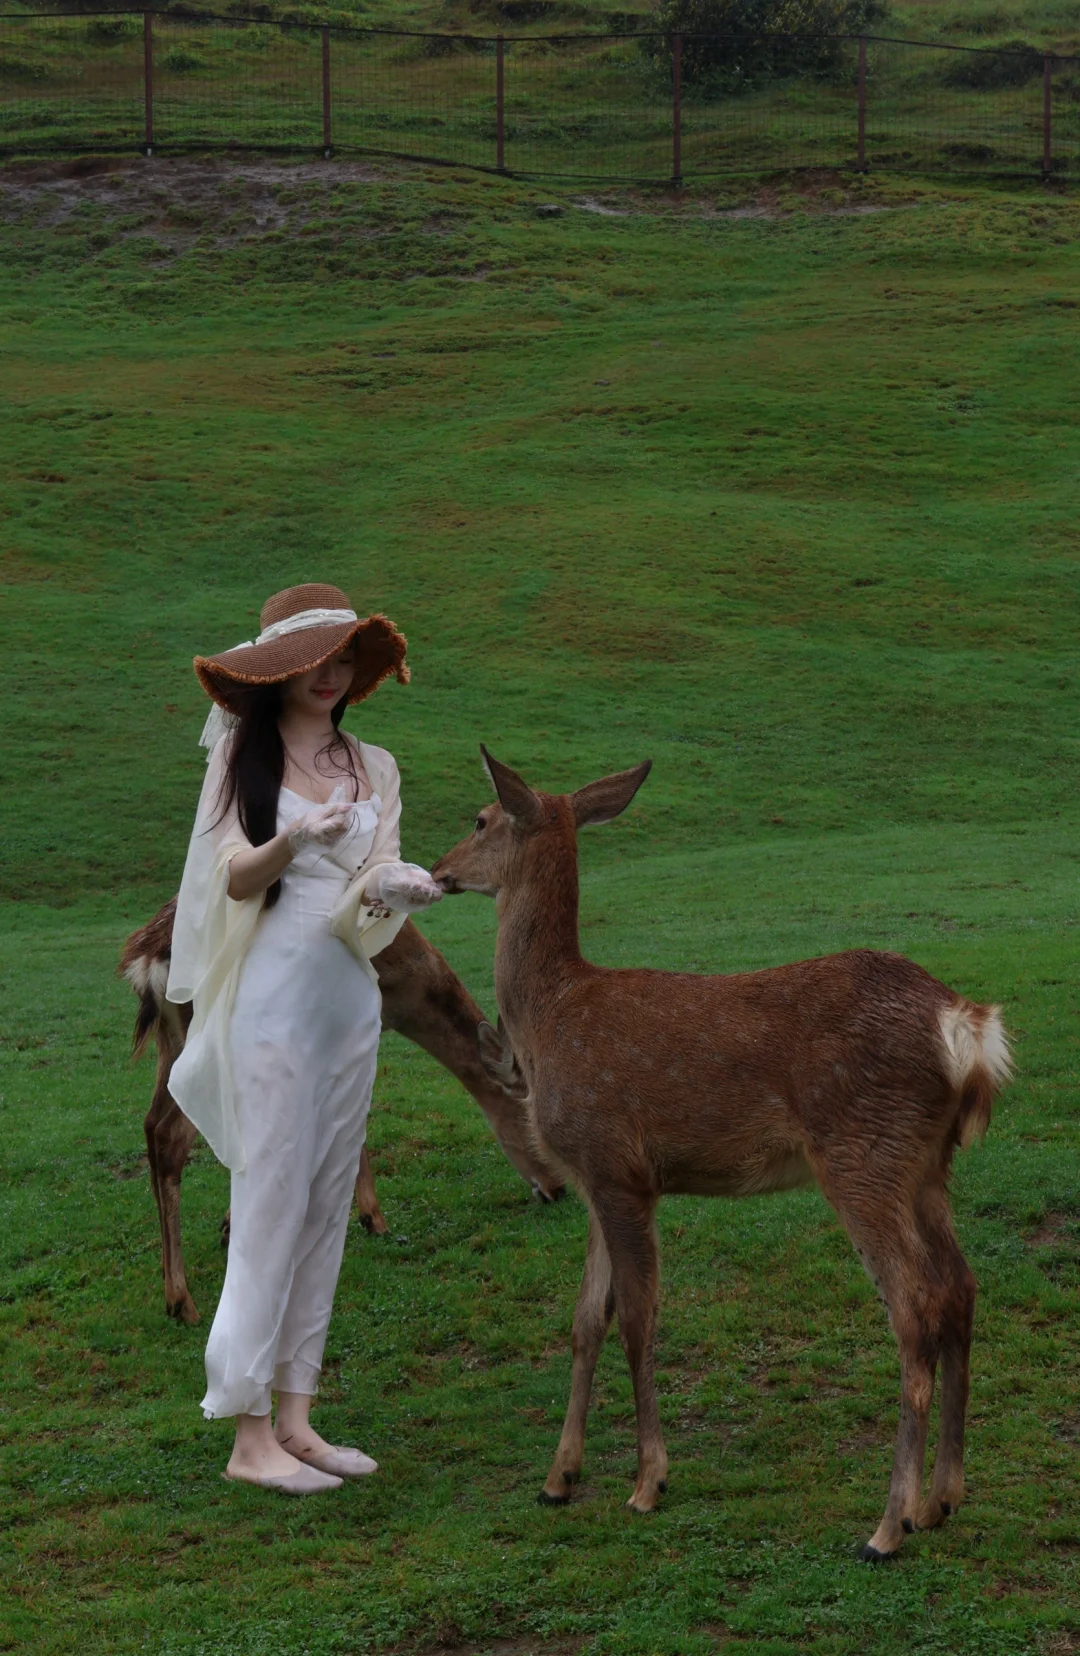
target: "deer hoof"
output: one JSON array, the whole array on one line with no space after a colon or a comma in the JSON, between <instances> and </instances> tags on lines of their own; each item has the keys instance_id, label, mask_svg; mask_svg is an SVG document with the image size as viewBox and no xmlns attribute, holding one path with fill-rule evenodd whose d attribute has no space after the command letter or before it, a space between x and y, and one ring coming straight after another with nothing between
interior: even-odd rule
<instances>
[{"instance_id":1,"label":"deer hoof","mask_svg":"<svg viewBox=\"0 0 1080 1656\"><path fill-rule=\"evenodd\" d=\"M373 1214L363 1214L359 1215L360 1224L369 1235L383 1236L389 1234L389 1227L381 1211Z\"/></svg>"},{"instance_id":2,"label":"deer hoof","mask_svg":"<svg viewBox=\"0 0 1080 1656\"><path fill-rule=\"evenodd\" d=\"M898 1549L886 1552L880 1550L868 1541L860 1550L858 1556L860 1561L873 1564L889 1562L897 1557Z\"/></svg>"},{"instance_id":3,"label":"deer hoof","mask_svg":"<svg viewBox=\"0 0 1080 1656\"><path fill-rule=\"evenodd\" d=\"M171 1319L181 1321L190 1326L198 1324L200 1320L200 1315L193 1301L188 1297L166 1303L166 1313Z\"/></svg>"},{"instance_id":4,"label":"deer hoof","mask_svg":"<svg viewBox=\"0 0 1080 1656\"><path fill-rule=\"evenodd\" d=\"M639 1495L636 1491L626 1503L629 1510L640 1516L646 1516L652 1514L658 1506L658 1495L666 1489L666 1485L657 1485L657 1494L651 1495Z\"/></svg>"},{"instance_id":5,"label":"deer hoof","mask_svg":"<svg viewBox=\"0 0 1080 1656\"><path fill-rule=\"evenodd\" d=\"M537 1504L544 1506L560 1506L569 1504L571 1498L569 1493L560 1493L552 1494L545 1488L537 1495Z\"/></svg>"},{"instance_id":6,"label":"deer hoof","mask_svg":"<svg viewBox=\"0 0 1080 1656\"><path fill-rule=\"evenodd\" d=\"M935 1528L955 1512L956 1508L950 1501L928 1498L921 1505L916 1522L919 1530L927 1530Z\"/></svg>"}]
</instances>

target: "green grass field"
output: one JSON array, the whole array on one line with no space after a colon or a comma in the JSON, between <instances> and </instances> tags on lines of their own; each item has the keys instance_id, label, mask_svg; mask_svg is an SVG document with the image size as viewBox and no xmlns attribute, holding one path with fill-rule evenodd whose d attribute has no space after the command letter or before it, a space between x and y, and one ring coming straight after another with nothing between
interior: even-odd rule
<instances>
[{"instance_id":1,"label":"green grass field","mask_svg":"<svg viewBox=\"0 0 1080 1656\"><path fill-rule=\"evenodd\" d=\"M0 175L0 321L6 354L0 433L3 667L0 1162L0 1434L3 1444L0 1649L182 1656L364 1656L370 1652L580 1656L885 1656L889 1652L1059 1656L1080 1650L1077 1015L1078 431L1078 206L1071 197L805 179L740 194L579 196L445 171L239 161L138 163L82 177L14 167ZM467 1097L417 1051L387 1039L370 1135L389 1239L351 1232L328 1351L322 1418L329 1436L375 1452L381 1475L326 1502L289 1503L220 1482L228 1432L200 1418L202 1344L224 1269L216 1237L228 1180L203 1150L185 1178L185 1244L201 1329L166 1321L140 1127L152 1073L127 1061L133 998L111 975L124 935L176 889L200 775L202 702L189 659L250 636L266 593L312 577L335 581L409 634L414 684L386 687L350 724L402 760L407 856L430 860L458 839L485 798L477 742L554 790L652 755L655 771L627 817L582 839L584 945L595 960L712 970L765 965L860 943L903 950L966 993L1003 1002L1020 1066L983 1147L957 1161L957 1228L980 1283L966 1507L877 1572L853 1558L884 1506L899 1386L894 1341L846 1239L815 1192L733 1204L673 1199L662 1208L665 1286L658 1364L672 1488L651 1520L625 1512L634 1465L632 1399L617 1340L604 1351L581 1494L560 1512L535 1505L566 1402L570 1318L584 1246L581 1206L533 1206ZM424 925L489 1008L494 913L479 897L444 902Z\"/></svg>"}]
</instances>

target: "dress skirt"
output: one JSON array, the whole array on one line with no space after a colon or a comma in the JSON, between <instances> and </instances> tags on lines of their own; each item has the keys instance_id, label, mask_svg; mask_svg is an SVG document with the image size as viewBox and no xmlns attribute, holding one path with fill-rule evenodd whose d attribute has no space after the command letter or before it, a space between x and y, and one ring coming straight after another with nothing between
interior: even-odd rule
<instances>
[{"instance_id":1,"label":"dress skirt","mask_svg":"<svg viewBox=\"0 0 1080 1656\"><path fill-rule=\"evenodd\" d=\"M348 884L349 873L332 858L310 849L294 860L284 876L278 904L262 913L240 972L229 1030L229 1054L246 1165L231 1175L230 1241L226 1277L206 1350L207 1391L202 1406L206 1418L269 1413L272 1391L316 1393L375 1075L381 1013L379 988L344 944L329 932L330 913ZM281 825L310 805L282 789ZM379 804L377 798L356 808L372 820L359 825L373 832Z\"/></svg>"}]
</instances>

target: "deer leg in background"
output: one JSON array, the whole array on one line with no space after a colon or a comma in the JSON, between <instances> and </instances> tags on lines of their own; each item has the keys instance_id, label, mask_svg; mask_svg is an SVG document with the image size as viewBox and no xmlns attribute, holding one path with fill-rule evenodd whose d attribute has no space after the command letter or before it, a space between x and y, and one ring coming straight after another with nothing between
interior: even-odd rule
<instances>
[{"instance_id":1,"label":"deer leg in background","mask_svg":"<svg viewBox=\"0 0 1080 1656\"><path fill-rule=\"evenodd\" d=\"M919 1217L923 1234L930 1249L936 1274L947 1287L948 1299L940 1344L941 1390L939 1433L930 1491L919 1510L917 1521L918 1528L933 1528L957 1510L964 1496L963 1452L970 1377L970 1355L976 1294L975 1279L960 1249L952 1225L944 1186L933 1189L921 1200Z\"/></svg>"},{"instance_id":2,"label":"deer leg in background","mask_svg":"<svg viewBox=\"0 0 1080 1656\"><path fill-rule=\"evenodd\" d=\"M152 1105L144 1121L151 1183L157 1206L161 1231L163 1275L167 1314L192 1325L199 1322L199 1313L188 1288L182 1253L180 1222L180 1190L182 1173L198 1132L173 1101L167 1090L168 1064L162 1054Z\"/></svg>"},{"instance_id":3,"label":"deer leg in background","mask_svg":"<svg viewBox=\"0 0 1080 1656\"><path fill-rule=\"evenodd\" d=\"M638 1479L628 1505L639 1514L653 1511L667 1486L667 1458L655 1393L654 1358L659 1281L658 1249L654 1221L656 1197L606 1192L596 1194L596 1204L611 1262L615 1302L621 1340L631 1372L635 1397L638 1457Z\"/></svg>"},{"instance_id":4,"label":"deer leg in background","mask_svg":"<svg viewBox=\"0 0 1080 1656\"><path fill-rule=\"evenodd\" d=\"M877 1530L862 1550L862 1559L875 1562L892 1556L917 1526L931 1400L945 1311L943 1285L937 1282L932 1260L914 1212L893 1194L902 1181L890 1181L886 1169L880 1175L887 1188L868 1189L863 1181L858 1196L849 1197L825 1167L819 1179L824 1192L837 1211L887 1307L900 1352L901 1376L900 1415L886 1511Z\"/></svg>"},{"instance_id":5,"label":"deer leg in background","mask_svg":"<svg viewBox=\"0 0 1080 1656\"><path fill-rule=\"evenodd\" d=\"M360 1223L369 1234L384 1235L388 1233L388 1226L378 1201L367 1145L365 1144L361 1154L355 1189L355 1197Z\"/></svg>"},{"instance_id":6,"label":"deer leg in background","mask_svg":"<svg viewBox=\"0 0 1080 1656\"><path fill-rule=\"evenodd\" d=\"M574 1315L572 1338L573 1361L570 1399L557 1451L539 1500L543 1504L563 1504L570 1499L569 1490L579 1479L583 1457L586 1421L596 1364L615 1307L610 1260L602 1229L594 1213L590 1210L586 1263Z\"/></svg>"}]
</instances>

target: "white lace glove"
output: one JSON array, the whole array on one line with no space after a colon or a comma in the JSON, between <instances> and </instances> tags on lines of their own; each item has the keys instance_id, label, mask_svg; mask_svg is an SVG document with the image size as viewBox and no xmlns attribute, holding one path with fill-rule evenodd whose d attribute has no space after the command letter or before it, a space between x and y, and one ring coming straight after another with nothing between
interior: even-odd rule
<instances>
[{"instance_id":1,"label":"white lace glove","mask_svg":"<svg viewBox=\"0 0 1080 1656\"><path fill-rule=\"evenodd\" d=\"M291 853L295 857L308 847L325 848L338 842L349 830L352 820L352 806L346 802L338 802L315 808L291 823L287 831L288 842Z\"/></svg>"},{"instance_id":2,"label":"white lace glove","mask_svg":"<svg viewBox=\"0 0 1080 1656\"><path fill-rule=\"evenodd\" d=\"M422 867L410 863L396 862L381 865L373 873L364 890L364 904L375 913L382 912L384 917L392 912L409 914L426 908L440 900L443 895L442 889Z\"/></svg>"}]
</instances>

